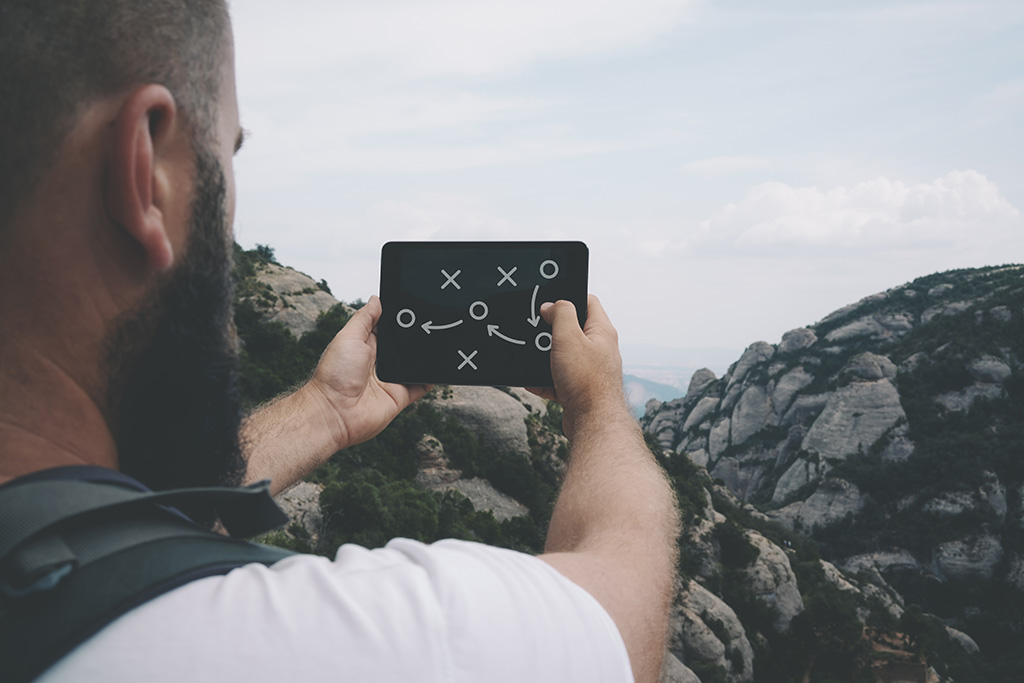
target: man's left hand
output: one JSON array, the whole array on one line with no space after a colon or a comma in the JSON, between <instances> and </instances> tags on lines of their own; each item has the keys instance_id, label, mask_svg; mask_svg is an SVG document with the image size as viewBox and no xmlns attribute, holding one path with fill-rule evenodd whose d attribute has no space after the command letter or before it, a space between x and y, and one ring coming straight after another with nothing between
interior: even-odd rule
<instances>
[{"instance_id":1,"label":"man's left hand","mask_svg":"<svg viewBox=\"0 0 1024 683\"><path fill-rule=\"evenodd\" d=\"M248 467L246 482L271 479L271 492L276 494L303 478L338 451L365 441L380 433L405 407L425 394L429 387L422 385L403 385L380 382L375 373L377 340L375 328L382 311L379 299L374 295L363 308L357 311L327 347L312 378L297 391L279 398L250 415L241 427Z\"/></svg>"},{"instance_id":2,"label":"man's left hand","mask_svg":"<svg viewBox=\"0 0 1024 683\"><path fill-rule=\"evenodd\" d=\"M378 296L371 296L369 302L355 313L327 347L312 378L304 388L318 398L327 414L335 417L337 426L334 430L338 450L366 441L381 432L401 410L426 393L428 387L424 385L405 385L380 382L375 371L377 340L375 329L383 310Z\"/></svg>"}]
</instances>

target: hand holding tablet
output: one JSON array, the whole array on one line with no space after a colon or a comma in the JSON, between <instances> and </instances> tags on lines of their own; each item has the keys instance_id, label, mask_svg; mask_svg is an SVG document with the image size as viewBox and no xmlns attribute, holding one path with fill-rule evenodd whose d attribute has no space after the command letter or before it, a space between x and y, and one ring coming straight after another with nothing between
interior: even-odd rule
<instances>
[{"instance_id":1,"label":"hand holding tablet","mask_svg":"<svg viewBox=\"0 0 1024 683\"><path fill-rule=\"evenodd\" d=\"M586 321L588 250L583 242L391 242L383 246L380 295L383 311L378 327L377 374L382 381L405 383L551 387L550 351L552 343L551 327L539 317L541 303L566 299L575 304L581 325Z\"/></svg>"}]
</instances>

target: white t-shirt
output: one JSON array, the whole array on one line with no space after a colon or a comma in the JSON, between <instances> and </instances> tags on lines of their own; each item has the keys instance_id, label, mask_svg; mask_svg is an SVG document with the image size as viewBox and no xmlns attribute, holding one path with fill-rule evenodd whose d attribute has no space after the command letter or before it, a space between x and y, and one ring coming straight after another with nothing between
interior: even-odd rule
<instances>
[{"instance_id":1,"label":"white t-shirt","mask_svg":"<svg viewBox=\"0 0 1024 683\"><path fill-rule=\"evenodd\" d=\"M231 681L250 683L317 683L322 681L445 682L625 682L633 680L626 650L614 622L591 595L544 562L530 555L452 539L429 545L400 538L376 551L350 545L340 547L335 560L307 555L288 558L269 568L256 563L182 586L127 613L66 656L38 679L43 682L108 683L193 683Z\"/></svg>"}]
</instances>

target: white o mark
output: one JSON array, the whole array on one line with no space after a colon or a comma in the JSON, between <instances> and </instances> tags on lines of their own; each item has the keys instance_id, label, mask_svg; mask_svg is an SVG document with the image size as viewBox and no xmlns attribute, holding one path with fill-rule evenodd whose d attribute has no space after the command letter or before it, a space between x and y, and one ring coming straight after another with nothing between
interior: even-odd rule
<instances>
[{"instance_id":1,"label":"white o mark","mask_svg":"<svg viewBox=\"0 0 1024 683\"><path fill-rule=\"evenodd\" d=\"M489 309L486 303L482 301L476 301L469 307L469 315L475 320L482 320L486 318L489 313ZM482 308L482 312L478 316L475 312L478 308Z\"/></svg>"},{"instance_id":2,"label":"white o mark","mask_svg":"<svg viewBox=\"0 0 1024 683\"><path fill-rule=\"evenodd\" d=\"M415 324L416 318L415 313L409 309L401 309L397 315L397 322L400 327L405 328L410 328ZM403 315L408 314L409 319L407 323L403 321Z\"/></svg>"},{"instance_id":3,"label":"white o mark","mask_svg":"<svg viewBox=\"0 0 1024 683\"><path fill-rule=\"evenodd\" d=\"M555 261L551 260L545 260L540 266L540 274L545 278L550 280L554 278L558 275L559 271L559 266ZM554 270L549 274L545 271L545 267L549 265L552 266Z\"/></svg>"},{"instance_id":4,"label":"white o mark","mask_svg":"<svg viewBox=\"0 0 1024 683\"><path fill-rule=\"evenodd\" d=\"M540 332L535 339L535 344L538 350L543 351L550 351L552 347L552 337L551 333L545 332ZM542 345L542 339L546 339L546 345Z\"/></svg>"}]
</instances>

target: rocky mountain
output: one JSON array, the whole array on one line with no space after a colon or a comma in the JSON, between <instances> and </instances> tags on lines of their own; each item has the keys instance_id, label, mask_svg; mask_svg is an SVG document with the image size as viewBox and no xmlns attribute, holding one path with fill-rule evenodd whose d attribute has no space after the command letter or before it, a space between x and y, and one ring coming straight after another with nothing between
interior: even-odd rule
<instances>
[{"instance_id":1,"label":"rocky mountain","mask_svg":"<svg viewBox=\"0 0 1024 683\"><path fill-rule=\"evenodd\" d=\"M944 677L957 680L1024 680L1018 646L1024 644L1024 382L1024 268L1010 266L939 273L864 299L829 315L814 325L787 332L777 344L754 342L720 379L708 370L695 372L685 398L648 405L642 424L670 460L684 458L712 479L723 496L750 521L778 523L789 532L814 539L828 581L899 623L912 605L915 619L923 612L939 616L961 652L977 653L953 678L940 651L932 655ZM778 629L802 607L788 589L784 562L754 574L773 578L756 591L778 608ZM682 654L707 659L716 648L683 637ZM765 562L779 555L752 534L747 534ZM741 673L737 656L726 677L748 681L745 656ZM708 583L717 571L712 563L697 570L697 584ZM700 624L684 619L683 634L695 634ZM691 539L694 544L721 527L717 524ZM859 613L866 625L879 616Z\"/></svg>"},{"instance_id":2,"label":"rocky mountain","mask_svg":"<svg viewBox=\"0 0 1024 683\"><path fill-rule=\"evenodd\" d=\"M1023 394L1019 378L1024 357L1024 270L1012 267L938 274L863 300L783 337L778 344L753 343L722 377L698 370L682 399L649 402L642 420L651 447L673 480L685 524L680 544L680 579L662 680L666 683L757 681L1024 681L1020 644L1024 613L1021 587ZM317 473L278 498L294 520L286 532L264 540L331 555L342 541L378 546L393 536L466 538L538 552L569 449L560 429L561 408L518 389L439 386L372 441L339 453ZM337 303L296 323L297 297L316 297L327 287L297 277L256 251L243 253L236 321L243 344L243 384L254 404L306 377L324 346L351 311Z\"/></svg>"}]
</instances>

